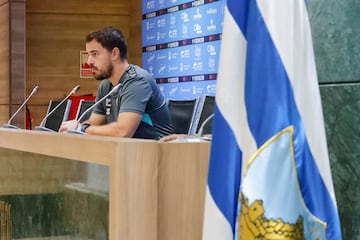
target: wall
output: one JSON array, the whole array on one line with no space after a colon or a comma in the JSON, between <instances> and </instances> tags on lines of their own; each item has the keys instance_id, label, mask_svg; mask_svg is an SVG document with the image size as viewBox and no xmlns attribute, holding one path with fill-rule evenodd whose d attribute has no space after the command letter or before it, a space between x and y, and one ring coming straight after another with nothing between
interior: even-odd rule
<instances>
[{"instance_id":1,"label":"wall","mask_svg":"<svg viewBox=\"0 0 360 240\"><path fill-rule=\"evenodd\" d=\"M10 114L16 111L24 99L25 91L25 84L24 80L25 76L25 26L24 22L25 16L25 0L0 1L0 70L1 68L0 77L0 86L2 90L0 94L0 119L1 123L8 121ZM13 123L24 127L24 119L20 117L14 119Z\"/></svg>"},{"instance_id":2,"label":"wall","mask_svg":"<svg viewBox=\"0 0 360 240\"><path fill-rule=\"evenodd\" d=\"M33 126L37 126L45 115L47 108L50 99L62 99L69 93L74 86L78 85L82 86L76 95L92 94L96 94L97 87L100 82L89 78L80 78L79 67L80 50L85 50L85 44L84 40L87 33L98 29L108 25L119 27L123 32L129 43L129 61L139 64L141 64L141 45L139 46L141 39L141 34L136 26L138 20L141 25L141 15L139 10L133 10L137 0L131 2L123 0L89 1L81 0L77 1L67 0L63 0L60 5L58 1L48 0L28 0L26 3L26 74L27 75L26 82L27 92L30 93L34 86L39 85L40 89L29 102L29 107L34 119ZM133 16L138 11L139 16Z\"/></svg>"},{"instance_id":3,"label":"wall","mask_svg":"<svg viewBox=\"0 0 360 240\"><path fill-rule=\"evenodd\" d=\"M360 20L360 2L356 0L339 1L333 0L309 0L308 5L311 24L316 62L323 108L333 179L342 228L343 239L360 239L360 167L358 163L360 152L360 147L358 143L360 139L360 67L360 30L359 26Z\"/></svg>"}]
</instances>

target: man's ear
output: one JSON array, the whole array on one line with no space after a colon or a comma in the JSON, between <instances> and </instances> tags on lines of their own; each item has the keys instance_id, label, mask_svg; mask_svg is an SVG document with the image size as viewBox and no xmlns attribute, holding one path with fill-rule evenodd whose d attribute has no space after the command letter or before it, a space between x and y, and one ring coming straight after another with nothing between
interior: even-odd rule
<instances>
[{"instance_id":1,"label":"man's ear","mask_svg":"<svg viewBox=\"0 0 360 240\"><path fill-rule=\"evenodd\" d=\"M120 51L118 47L114 47L112 50L112 56L113 60L117 60L120 59Z\"/></svg>"}]
</instances>

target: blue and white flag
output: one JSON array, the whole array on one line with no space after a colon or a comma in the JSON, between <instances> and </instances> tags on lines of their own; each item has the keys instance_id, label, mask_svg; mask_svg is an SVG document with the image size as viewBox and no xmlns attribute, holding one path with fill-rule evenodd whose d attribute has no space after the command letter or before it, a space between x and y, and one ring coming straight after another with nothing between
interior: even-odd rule
<instances>
[{"instance_id":1,"label":"blue and white flag","mask_svg":"<svg viewBox=\"0 0 360 240\"><path fill-rule=\"evenodd\" d=\"M305 0L227 0L227 5L224 10L224 23L217 85L215 114L213 122L213 136L206 197L203 234L203 240L301 239L338 240L342 238L329 161L323 117L312 43L311 33Z\"/></svg>"}]
</instances>

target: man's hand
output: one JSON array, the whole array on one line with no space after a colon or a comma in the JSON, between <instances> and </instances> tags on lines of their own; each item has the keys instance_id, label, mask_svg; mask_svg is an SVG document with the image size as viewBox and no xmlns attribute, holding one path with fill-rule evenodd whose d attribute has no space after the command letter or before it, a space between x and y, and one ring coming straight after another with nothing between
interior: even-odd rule
<instances>
[{"instance_id":1,"label":"man's hand","mask_svg":"<svg viewBox=\"0 0 360 240\"><path fill-rule=\"evenodd\" d=\"M62 122L62 123L59 129L59 132L65 132L69 130L80 130L81 126L81 124L77 122L79 121L73 120L69 120L71 121L66 121ZM78 129L75 129L76 125L78 125L77 128Z\"/></svg>"},{"instance_id":2,"label":"man's hand","mask_svg":"<svg viewBox=\"0 0 360 240\"><path fill-rule=\"evenodd\" d=\"M173 135L169 135L164 137L159 140L159 142L166 142L175 141L175 140L188 137L190 135L182 134L171 134Z\"/></svg>"}]
</instances>

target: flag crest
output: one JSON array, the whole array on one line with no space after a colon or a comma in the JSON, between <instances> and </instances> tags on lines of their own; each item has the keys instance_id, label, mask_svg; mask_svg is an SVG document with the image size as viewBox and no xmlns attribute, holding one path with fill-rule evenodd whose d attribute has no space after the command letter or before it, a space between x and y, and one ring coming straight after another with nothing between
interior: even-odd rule
<instances>
[{"instance_id":1,"label":"flag crest","mask_svg":"<svg viewBox=\"0 0 360 240\"><path fill-rule=\"evenodd\" d=\"M325 232L326 224L311 214L305 204L300 191L294 157L293 146L293 128L290 127L280 132L265 143L255 154L252 160L250 160L246 169L244 175L239 196L239 202L240 210L238 216L238 240L255 240L261 237L264 239L284 239L293 240L308 239L310 240L325 239Z\"/></svg>"}]
</instances>

